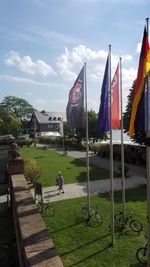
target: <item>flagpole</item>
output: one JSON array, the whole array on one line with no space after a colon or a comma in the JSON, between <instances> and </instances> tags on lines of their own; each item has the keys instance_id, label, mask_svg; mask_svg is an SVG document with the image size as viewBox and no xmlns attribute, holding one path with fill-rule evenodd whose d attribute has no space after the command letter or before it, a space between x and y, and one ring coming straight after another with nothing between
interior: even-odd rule
<instances>
[{"instance_id":1,"label":"flagpole","mask_svg":"<svg viewBox=\"0 0 150 267\"><path fill-rule=\"evenodd\" d=\"M63 140L62 138L63 141L63 153L65 156L65 146L64 133L64 127L63 116L61 121L62 125L62 134L61 132L62 136Z\"/></svg>"},{"instance_id":2,"label":"flagpole","mask_svg":"<svg viewBox=\"0 0 150 267\"><path fill-rule=\"evenodd\" d=\"M86 75L86 63L84 63L84 77L85 93L85 106L86 122L86 159L87 175L87 197L88 209L88 213L90 213L90 186L89 171L89 147L88 138L89 140L88 135L88 118L87 103L87 90Z\"/></svg>"},{"instance_id":3,"label":"flagpole","mask_svg":"<svg viewBox=\"0 0 150 267\"><path fill-rule=\"evenodd\" d=\"M111 227L112 241L112 245L114 245L114 189L113 172L113 150L112 133L112 102L111 85L111 45L109 45L109 86L110 102L110 173L111 189Z\"/></svg>"},{"instance_id":4,"label":"flagpole","mask_svg":"<svg viewBox=\"0 0 150 267\"><path fill-rule=\"evenodd\" d=\"M122 175L122 197L123 211L123 215L125 218L125 181L124 166L124 146L123 131L123 108L122 101L123 103L122 98L122 58L120 58L120 65L119 63L120 67L120 93L121 109L121 159L122 173L121 171Z\"/></svg>"},{"instance_id":5,"label":"flagpole","mask_svg":"<svg viewBox=\"0 0 150 267\"><path fill-rule=\"evenodd\" d=\"M146 165L147 175L147 207L148 227L148 234L147 238L148 248L148 259L147 266L150 267L150 147L148 146L146 146L147 163ZM147 111L146 117L148 120L148 114L149 106L148 97L149 93L148 92L149 88L148 87L148 79L146 80L147 86L147 90L146 95L147 99L147 108L146 113ZM147 120L146 125L146 135L149 139L150 137L150 133L148 125L149 123ZM148 38L149 40L149 18L146 18L146 22Z\"/></svg>"}]
</instances>

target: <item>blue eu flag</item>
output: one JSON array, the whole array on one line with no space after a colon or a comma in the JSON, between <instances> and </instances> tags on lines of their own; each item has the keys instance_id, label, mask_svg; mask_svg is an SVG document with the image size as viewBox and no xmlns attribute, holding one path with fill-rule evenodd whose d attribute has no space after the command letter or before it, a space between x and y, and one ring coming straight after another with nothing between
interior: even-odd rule
<instances>
[{"instance_id":1,"label":"blue eu flag","mask_svg":"<svg viewBox=\"0 0 150 267\"><path fill-rule=\"evenodd\" d=\"M101 96L100 109L99 107L98 119L96 129L96 135L101 138L105 132L109 131L110 127L109 126L109 54L107 59L104 76L102 85Z\"/></svg>"}]
</instances>

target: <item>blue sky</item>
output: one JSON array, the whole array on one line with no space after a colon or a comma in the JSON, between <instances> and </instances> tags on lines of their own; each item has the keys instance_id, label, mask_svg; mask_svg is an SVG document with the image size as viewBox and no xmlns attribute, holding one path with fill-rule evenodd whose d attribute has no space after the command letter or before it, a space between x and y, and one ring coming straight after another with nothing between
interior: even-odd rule
<instances>
[{"instance_id":1,"label":"blue sky","mask_svg":"<svg viewBox=\"0 0 150 267\"><path fill-rule=\"evenodd\" d=\"M108 54L108 45L112 44L112 77L120 56L123 60L123 105L125 108L128 93L133 81L136 77L139 57L140 44L146 19L149 15L150 5L150 0L13 0L0 0L0 50L0 102L8 95L19 97L25 99L35 108L39 110L56 111L60 111L64 112L67 104L69 91L72 86L85 61L87 68L87 79L88 109L92 109L98 112L101 87L107 54Z\"/></svg>"}]
</instances>

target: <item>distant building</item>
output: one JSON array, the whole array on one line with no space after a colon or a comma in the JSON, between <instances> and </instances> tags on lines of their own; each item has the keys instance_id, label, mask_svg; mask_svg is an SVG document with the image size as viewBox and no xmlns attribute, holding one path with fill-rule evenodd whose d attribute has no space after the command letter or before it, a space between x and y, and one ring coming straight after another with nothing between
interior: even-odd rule
<instances>
[{"instance_id":1,"label":"distant building","mask_svg":"<svg viewBox=\"0 0 150 267\"><path fill-rule=\"evenodd\" d=\"M42 112L36 111L34 111L31 118L31 135L36 136L45 136L43 135L50 136L62 136L63 134L63 121L66 121L66 113L58 112L48 112L44 110L40 111Z\"/></svg>"}]
</instances>

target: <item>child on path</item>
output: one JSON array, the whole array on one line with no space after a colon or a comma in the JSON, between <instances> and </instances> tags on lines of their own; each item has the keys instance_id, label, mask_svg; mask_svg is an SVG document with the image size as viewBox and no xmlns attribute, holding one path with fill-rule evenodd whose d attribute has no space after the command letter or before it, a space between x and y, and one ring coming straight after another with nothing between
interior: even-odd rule
<instances>
[{"instance_id":1,"label":"child on path","mask_svg":"<svg viewBox=\"0 0 150 267\"><path fill-rule=\"evenodd\" d=\"M64 179L60 171L59 170L58 175L56 181L56 185L57 183L59 192L58 195L61 193L61 190L63 194L64 192L63 186L64 184Z\"/></svg>"}]
</instances>

